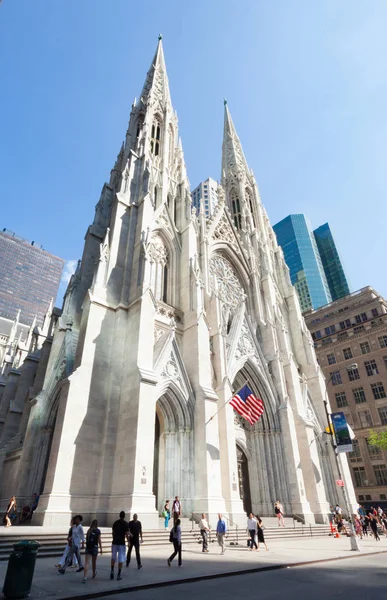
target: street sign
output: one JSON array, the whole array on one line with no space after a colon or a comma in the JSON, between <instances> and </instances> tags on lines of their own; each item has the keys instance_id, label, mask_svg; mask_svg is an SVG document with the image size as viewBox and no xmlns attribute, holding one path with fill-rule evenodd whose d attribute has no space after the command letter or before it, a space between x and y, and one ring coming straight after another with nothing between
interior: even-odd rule
<instances>
[{"instance_id":1,"label":"street sign","mask_svg":"<svg viewBox=\"0 0 387 600\"><path fill-rule=\"evenodd\" d=\"M342 480L336 480L336 484L340 487L344 487L344 481Z\"/></svg>"}]
</instances>

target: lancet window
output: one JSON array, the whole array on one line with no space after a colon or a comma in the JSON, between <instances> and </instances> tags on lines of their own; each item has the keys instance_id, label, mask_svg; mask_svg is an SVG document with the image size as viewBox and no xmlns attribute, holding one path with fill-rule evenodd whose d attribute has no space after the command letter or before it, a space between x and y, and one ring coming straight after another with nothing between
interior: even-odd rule
<instances>
[{"instance_id":1,"label":"lancet window","mask_svg":"<svg viewBox=\"0 0 387 600\"><path fill-rule=\"evenodd\" d=\"M155 235L150 243L148 253L149 260L151 264L151 287L156 300L161 300L167 303L169 290L168 289L168 270L169 260L168 251L162 239L159 235Z\"/></svg>"},{"instance_id":2,"label":"lancet window","mask_svg":"<svg viewBox=\"0 0 387 600\"><path fill-rule=\"evenodd\" d=\"M160 145L161 141L161 124L160 120L156 117L153 122L151 130L151 141L150 143L151 147L151 151L155 156L159 156L160 154L161 149Z\"/></svg>"},{"instance_id":3,"label":"lancet window","mask_svg":"<svg viewBox=\"0 0 387 600\"><path fill-rule=\"evenodd\" d=\"M230 196L231 200L232 212L235 226L238 230L242 228L242 217L239 197L238 196L235 190L232 190Z\"/></svg>"},{"instance_id":4,"label":"lancet window","mask_svg":"<svg viewBox=\"0 0 387 600\"><path fill-rule=\"evenodd\" d=\"M251 214L253 222L254 227L256 227L255 214L254 215L253 203L253 199L251 191L249 188L246 188L245 193L246 198Z\"/></svg>"}]
</instances>

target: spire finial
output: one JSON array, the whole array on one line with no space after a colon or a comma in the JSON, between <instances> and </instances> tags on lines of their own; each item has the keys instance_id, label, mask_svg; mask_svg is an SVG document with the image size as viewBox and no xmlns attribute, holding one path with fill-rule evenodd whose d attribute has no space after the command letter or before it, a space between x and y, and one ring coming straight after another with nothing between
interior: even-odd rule
<instances>
[{"instance_id":1,"label":"spire finial","mask_svg":"<svg viewBox=\"0 0 387 600\"><path fill-rule=\"evenodd\" d=\"M159 41L161 41L163 37L161 33L159 33L158 38Z\"/></svg>"},{"instance_id":2,"label":"spire finial","mask_svg":"<svg viewBox=\"0 0 387 600\"><path fill-rule=\"evenodd\" d=\"M224 105L225 107L227 104L227 99L225 98L223 99Z\"/></svg>"}]
</instances>

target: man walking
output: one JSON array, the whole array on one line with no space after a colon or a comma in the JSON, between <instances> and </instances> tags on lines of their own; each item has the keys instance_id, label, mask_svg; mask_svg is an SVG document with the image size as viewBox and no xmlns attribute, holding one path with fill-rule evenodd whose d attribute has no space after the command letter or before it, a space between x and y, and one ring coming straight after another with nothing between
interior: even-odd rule
<instances>
[{"instance_id":1,"label":"man walking","mask_svg":"<svg viewBox=\"0 0 387 600\"><path fill-rule=\"evenodd\" d=\"M257 550L259 549L256 542L257 530L257 520L251 512L247 521L247 529L251 539L250 540L250 551L252 551L254 547L256 551Z\"/></svg>"},{"instance_id":2,"label":"man walking","mask_svg":"<svg viewBox=\"0 0 387 600\"><path fill-rule=\"evenodd\" d=\"M121 573L124 560L125 562L126 548L126 540L129 540L130 535L129 530L129 526L125 519L125 512L121 511L119 515L119 519L114 522L112 529L112 544L111 567L110 579L114 580L114 568L116 560L118 559L118 566L117 581L122 579Z\"/></svg>"},{"instance_id":3,"label":"man walking","mask_svg":"<svg viewBox=\"0 0 387 600\"><path fill-rule=\"evenodd\" d=\"M135 549L136 557L138 569L141 569L142 567L140 555L140 541L143 542L142 531L142 527L141 523L138 519L138 515L134 513L133 518L129 523L129 531L131 535L129 542L129 546L127 554L126 563L126 567L128 567L130 563L132 550L134 546Z\"/></svg>"},{"instance_id":4,"label":"man walking","mask_svg":"<svg viewBox=\"0 0 387 600\"><path fill-rule=\"evenodd\" d=\"M182 513L182 506L178 496L176 496L172 506L172 510L173 516L174 526L176 526L176 522L180 517Z\"/></svg>"},{"instance_id":5,"label":"man walking","mask_svg":"<svg viewBox=\"0 0 387 600\"><path fill-rule=\"evenodd\" d=\"M205 513L202 513L202 517L199 523L199 527L202 538L203 545L202 546L202 552L204 553L208 553L208 538L210 529L209 526Z\"/></svg>"},{"instance_id":6,"label":"man walking","mask_svg":"<svg viewBox=\"0 0 387 600\"><path fill-rule=\"evenodd\" d=\"M222 556L225 552L225 541L224 539L227 532L227 529L226 524L222 517L222 514L218 513L218 519L216 531L218 542L218 543L221 547L221 554Z\"/></svg>"},{"instance_id":7,"label":"man walking","mask_svg":"<svg viewBox=\"0 0 387 600\"><path fill-rule=\"evenodd\" d=\"M76 515L73 520L73 524L69 533L68 542L70 550L66 558L63 567L57 570L60 574L64 574L67 567L71 565L75 555L79 564L78 568L76 572L80 572L84 570L80 553L80 546L83 550L85 537L83 528L81 524L83 517L80 515Z\"/></svg>"}]
</instances>

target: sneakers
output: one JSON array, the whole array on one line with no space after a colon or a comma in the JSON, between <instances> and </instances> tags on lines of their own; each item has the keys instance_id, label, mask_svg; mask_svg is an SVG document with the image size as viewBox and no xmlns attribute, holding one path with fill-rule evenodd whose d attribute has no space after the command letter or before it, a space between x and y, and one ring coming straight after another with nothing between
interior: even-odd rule
<instances>
[{"instance_id":1,"label":"sneakers","mask_svg":"<svg viewBox=\"0 0 387 600\"><path fill-rule=\"evenodd\" d=\"M85 576L83 579L83 580L84 585L87 581L87 579Z\"/></svg>"},{"instance_id":2,"label":"sneakers","mask_svg":"<svg viewBox=\"0 0 387 600\"><path fill-rule=\"evenodd\" d=\"M65 570L62 568L60 569L58 569L58 573L62 574L63 576L65 574Z\"/></svg>"},{"instance_id":3,"label":"sneakers","mask_svg":"<svg viewBox=\"0 0 387 600\"><path fill-rule=\"evenodd\" d=\"M170 567L171 566L171 562L169 558L167 561L168 566Z\"/></svg>"},{"instance_id":4,"label":"sneakers","mask_svg":"<svg viewBox=\"0 0 387 600\"><path fill-rule=\"evenodd\" d=\"M84 567L82 566L83 567L79 567L76 571L77 573L80 572L84 571Z\"/></svg>"},{"instance_id":5,"label":"sneakers","mask_svg":"<svg viewBox=\"0 0 387 600\"><path fill-rule=\"evenodd\" d=\"M138 570L142 569L142 564L141 564L139 565L138 566Z\"/></svg>"},{"instance_id":6,"label":"sneakers","mask_svg":"<svg viewBox=\"0 0 387 600\"><path fill-rule=\"evenodd\" d=\"M123 580L122 579L122 578L121 574L118 574L117 577L117 581Z\"/></svg>"}]
</instances>

